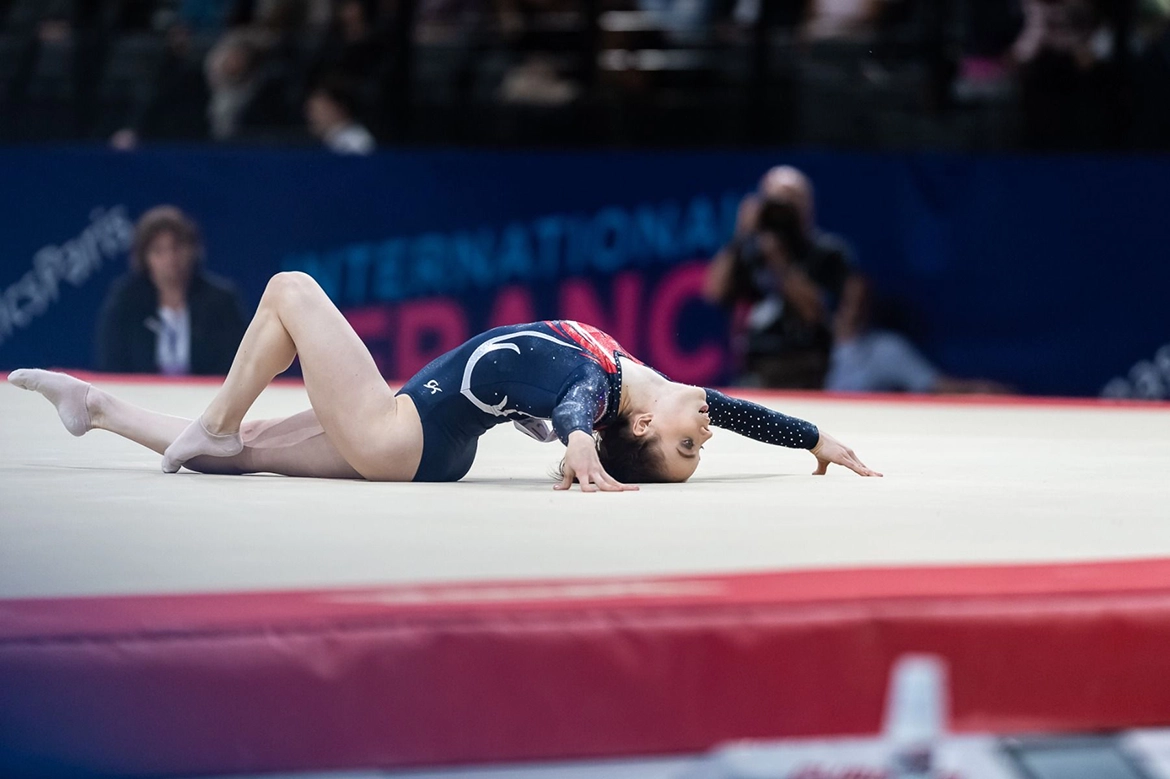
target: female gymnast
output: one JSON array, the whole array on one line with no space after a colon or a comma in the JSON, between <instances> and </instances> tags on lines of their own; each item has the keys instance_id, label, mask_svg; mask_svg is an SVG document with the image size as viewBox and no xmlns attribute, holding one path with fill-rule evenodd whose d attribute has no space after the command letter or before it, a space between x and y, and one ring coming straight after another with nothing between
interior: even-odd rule
<instances>
[{"instance_id":1,"label":"female gymnast","mask_svg":"<svg viewBox=\"0 0 1170 779\"><path fill-rule=\"evenodd\" d=\"M683 482L693 474L714 425L769 443L810 450L817 460L816 474L823 474L832 462L864 476L882 475L864 466L851 450L810 423L712 390L672 382L622 350L615 340L593 327L572 321L548 321L494 328L433 361L394 394L381 376L367 348L317 283L305 273L287 272L271 278L223 384L203 414L193 421L146 411L69 375L22 368L7 377L18 387L39 392L54 404L68 432L79 436L95 428L111 431L163 454L163 471L173 474L183 466L198 472L228 474L265 472L306 477L362 478L379 481L457 481L470 470L481 434L507 420L540 441L562 440L566 447L557 489L569 489L575 480L586 492L633 490L639 482ZM298 355L311 409L287 418L244 423L244 415L270 381L290 366Z\"/></svg>"}]
</instances>

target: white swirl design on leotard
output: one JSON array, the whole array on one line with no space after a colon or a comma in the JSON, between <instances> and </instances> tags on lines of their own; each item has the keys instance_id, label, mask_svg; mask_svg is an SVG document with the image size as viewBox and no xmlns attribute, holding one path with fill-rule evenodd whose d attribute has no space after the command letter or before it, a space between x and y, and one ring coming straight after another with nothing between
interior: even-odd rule
<instances>
[{"instance_id":1,"label":"white swirl design on leotard","mask_svg":"<svg viewBox=\"0 0 1170 779\"><path fill-rule=\"evenodd\" d=\"M471 378L475 365L490 352L501 349L510 349L520 355L521 349L515 344L506 341L520 336L528 336L543 339L567 348L580 351L581 347L538 331L518 331L489 339L480 344L471 354L465 366L460 391L475 407L486 413L499 416L518 413L528 415L516 409L507 409L508 395L495 405L487 404L476 397L471 389Z\"/></svg>"}]
</instances>

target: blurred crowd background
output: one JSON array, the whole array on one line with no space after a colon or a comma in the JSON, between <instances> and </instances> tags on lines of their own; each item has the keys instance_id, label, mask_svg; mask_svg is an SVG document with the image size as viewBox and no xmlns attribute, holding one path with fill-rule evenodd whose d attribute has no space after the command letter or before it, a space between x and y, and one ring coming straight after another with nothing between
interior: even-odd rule
<instances>
[{"instance_id":1,"label":"blurred crowd background","mask_svg":"<svg viewBox=\"0 0 1170 779\"><path fill-rule=\"evenodd\" d=\"M201 141L306 145L322 141L338 152L365 153L380 144L614 146L809 145L873 149L1015 150L1142 150L1170 148L1170 0L0 0L0 143L98 139L123 150L154 142Z\"/></svg>"},{"instance_id":2,"label":"blurred crowd background","mask_svg":"<svg viewBox=\"0 0 1170 779\"><path fill-rule=\"evenodd\" d=\"M402 378L480 329L539 318L581 319L602 327L674 377L697 383L847 391L996 392L1170 398L1170 349L1165 312L1170 189L1170 0L0 0L0 160L7 200L0 272L0 362L184 374L221 372L268 277L281 270L303 270L318 279L358 329L387 375Z\"/></svg>"}]
</instances>

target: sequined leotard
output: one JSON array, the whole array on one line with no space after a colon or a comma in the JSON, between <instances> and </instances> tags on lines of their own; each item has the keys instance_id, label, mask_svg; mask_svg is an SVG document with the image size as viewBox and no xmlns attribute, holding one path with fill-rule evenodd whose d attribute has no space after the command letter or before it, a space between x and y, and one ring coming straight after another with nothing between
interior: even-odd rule
<instances>
[{"instance_id":1,"label":"sequined leotard","mask_svg":"<svg viewBox=\"0 0 1170 779\"><path fill-rule=\"evenodd\" d=\"M493 328L434 360L402 387L398 394L408 394L415 403L423 425L424 449L414 481L456 481L470 470L480 436L493 426L512 420L535 437L543 439L540 420L550 420L556 437L567 443L570 432L602 430L616 419L621 393L621 368L619 356L639 363L610 336L586 324L565 320L553 320ZM813 424L707 389L711 423L765 442L797 448L813 448L820 435Z\"/></svg>"}]
</instances>

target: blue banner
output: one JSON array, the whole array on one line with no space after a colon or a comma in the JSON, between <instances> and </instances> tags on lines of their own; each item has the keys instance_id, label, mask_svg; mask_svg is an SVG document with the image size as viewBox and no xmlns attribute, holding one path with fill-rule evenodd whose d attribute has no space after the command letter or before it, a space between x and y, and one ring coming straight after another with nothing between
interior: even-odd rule
<instances>
[{"instance_id":1,"label":"blue banner","mask_svg":"<svg viewBox=\"0 0 1170 779\"><path fill-rule=\"evenodd\" d=\"M150 206L171 202L191 214L203 227L209 269L236 281L253 307L272 272L301 269L317 278L363 335L387 377L404 378L436 354L491 324L557 316L583 319L608 330L637 355L683 381L723 383L734 373L724 313L700 301L703 264L731 234L738 200L770 165L785 162L804 169L815 183L818 223L849 241L859 267L897 307L909 335L947 372L996 378L1036 394L1093 395L1170 342L1166 297L1170 284L1169 158L1006 158L789 152L569 153L438 151L385 152L359 160L306 150L155 149L126 154L87 149L0 149L0 365L90 366L97 309L110 282L124 270L133 221Z\"/></svg>"}]
</instances>

